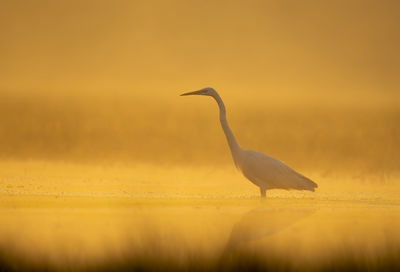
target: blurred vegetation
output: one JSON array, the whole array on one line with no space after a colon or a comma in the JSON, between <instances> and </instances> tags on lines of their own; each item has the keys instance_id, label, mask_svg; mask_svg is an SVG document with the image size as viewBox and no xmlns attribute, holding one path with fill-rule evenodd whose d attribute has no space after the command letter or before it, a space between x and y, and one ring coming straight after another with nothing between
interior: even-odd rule
<instances>
[{"instance_id":1,"label":"blurred vegetation","mask_svg":"<svg viewBox=\"0 0 400 272\"><path fill-rule=\"evenodd\" d=\"M168 165L210 165L231 164L230 154L219 123L217 107L212 99L200 98L188 99L175 96L168 100L118 95L112 97L104 95L85 96L73 95L68 96L46 95L23 95L3 94L0 99L0 157L4 159L43 159L78 162L90 161L95 162L138 162ZM334 107L294 105L286 106L263 105L248 103L239 104L235 101L231 106L227 100L228 120L239 142L244 148L257 150L278 158L298 169L315 170L327 175L340 172L348 172L355 176L367 174L377 174L383 177L397 172L400 159L400 109L395 107L387 106L364 107L355 105L350 107Z\"/></svg>"}]
</instances>

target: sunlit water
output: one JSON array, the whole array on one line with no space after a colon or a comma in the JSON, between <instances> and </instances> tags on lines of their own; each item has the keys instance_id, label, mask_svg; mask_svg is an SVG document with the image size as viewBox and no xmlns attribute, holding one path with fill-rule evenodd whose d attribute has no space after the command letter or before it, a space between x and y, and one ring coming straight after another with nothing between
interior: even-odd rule
<instances>
[{"instance_id":1,"label":"sunlit water","mask_svg":"<svg viewBox=\"0 0 400 272\"><path fill-rule=\"evenodd\" d=\"M400 192L395 179L379 182L372 176L370 181L347 177L324 177L315 172L308 175L318 182L320 187L315 193L277 190L268 192L265 200L260 200L258 189L242 177L231 166L220 169L206 167L200 168L172 168L147 165L84 165L35 161L27 162L5 161L1 163L0 188L0 265L12 270L29 269L83 270L144 268L149 269L236 269L240 268L303 269L349 268L376 269L398 267L397 257L400 250Z\"/></svg>"}]
</instances>

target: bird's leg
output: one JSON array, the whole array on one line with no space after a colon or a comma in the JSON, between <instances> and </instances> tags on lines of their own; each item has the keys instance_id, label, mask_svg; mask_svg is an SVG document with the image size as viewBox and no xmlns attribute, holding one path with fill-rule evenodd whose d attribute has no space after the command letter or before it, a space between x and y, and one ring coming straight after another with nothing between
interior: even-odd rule
<instances>
[{"instance_id":1,"label":"bird's leg","mask_svg":"<svg viewBox=\"0 0 400 272\"><path fill-rule=\"evenodd\" d=\"M266 197L266 189L261 187L260 188L261 197L264 198Z\"/></svg>"}]
</instances>

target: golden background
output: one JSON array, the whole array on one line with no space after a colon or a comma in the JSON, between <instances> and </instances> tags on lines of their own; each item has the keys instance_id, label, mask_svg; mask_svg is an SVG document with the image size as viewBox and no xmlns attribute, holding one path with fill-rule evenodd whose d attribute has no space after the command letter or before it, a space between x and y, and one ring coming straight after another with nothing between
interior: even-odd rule
<instances>
[{"instance_id":1,"label":"golden background","mask_svg":"<svg viewBox=\"0 0 400 272\"><path fill-rule=\"evenodd\" d=\"M400 46L398 1L217 1L3 1L1 14L0 73L1 114L0 153L3 158L38 158L64 160L127 160L169 164L184 163L231 163L224 137L220 130L214 101L180 98L178 94L208 86L215 87L225 101L231 126L242 146L265 152L301 166L320 167L334 171L338 167L345 170L354 163L360 163L352 171L361 167L392 171L399 160L399 80Z\"/></svg>"},{"instance_id":2,"label":"golden background","mask_svg":"<svg viewBox=\"0 0 400 272\"><path fill-rule=\"evenodd\" d=\"M106 268L124 259L140 260L139 268L154 268L147 259L169 264L172 268L193 261L200 269L203 258L212 263L226 243L230 245L240 218L250 210L280 223L303 212L292 207L307 207L308 219L292 230L265 239L251 249L263 253L267 243L273 260L278 262L288 254L291 263L326 268L333 263L353 264L360 269L379 269L400 251L399 219L400 111L400 31L400 1L293 1L7 1L1 1L0 16L0 216L0 266L15 268L16 263L24 263L31 268L71 269ZM216 88L226 105L228 121L241 147L263 152L284 161L320 184L316 193L273 191L260 207L257 188L235 172L229 149L219 123L217 105L211 98L178 96L182 93L208 87ZM303 254L287 253L295 239ZM251 217L251 225L263 229L271 227ZM235 256L249 260L246 247ZM245 227L245 237L258 232ZM315 237L325 237L324 244L319 244Z\"/></svg>"}]
</instances>

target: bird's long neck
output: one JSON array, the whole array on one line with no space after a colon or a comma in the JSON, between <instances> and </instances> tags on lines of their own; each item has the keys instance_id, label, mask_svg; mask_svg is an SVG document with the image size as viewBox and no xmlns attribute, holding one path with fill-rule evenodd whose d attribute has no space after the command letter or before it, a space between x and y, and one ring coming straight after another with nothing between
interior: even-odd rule
<instances>
[{"instance_id":1,"label":"bird's long neck","mask_svg":"<svg viewBox=\"0 0 400 272\"><path fill-rule=\"evenodd\" d=\"M225 106L221 98L217 93L213 97L216 101L218 103L220 114L220 119L221 125L229 145L235 164L237 163L237 155L240 149L240 147L236 140L236 139L228 124L226 117L226 111Z\"/></svg>"}]
</instances>

